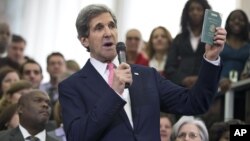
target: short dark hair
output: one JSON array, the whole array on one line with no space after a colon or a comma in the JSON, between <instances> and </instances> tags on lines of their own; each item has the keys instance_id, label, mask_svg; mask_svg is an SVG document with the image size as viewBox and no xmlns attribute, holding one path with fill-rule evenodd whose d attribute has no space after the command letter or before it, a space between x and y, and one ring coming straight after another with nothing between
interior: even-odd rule
<instances>
[{"instance_id":1,"label":"short dark hair","mask_svg":"<svg viewBox=\"0 0 250 141\"><path fill-rule=\"evenodd\" d=\"M188 13L190 5L195 2L195 3L199 3L201 6L202 4L202 6L205 12L205 9L211 9L211 7L208 2L207 0L188 0L185 5L183 11L182 10L181 23L182 33L186 34L190 33L188 31L188 27L190 20Z\"/></svg>"},{"instance_id":2,"label":"short dark hair","mask_svg":"<svg viewBox=\"0 0 250 141\"><path fill-rule=\"evenodd\" d=\"M28 59L25 63L22 64L19 71L21 75L22 76L24 72L24 69L25 65L30 64L37 64L39 67L39 69L42 75L42 69L39 63L32 59Z\"/></svg>"},{"instance_id":3,"label":"short dark hair","mask_svg":"<svg viewBox=\"0 0 250 141\"><path fill-rule=\"evenodd\" d=\"M115 25L117 25L117 21L116 16L112 13L110 9L104 5L97 4L93 4L85 7L80 11L76 20L76 27L78 35L78 39L80 39L82 37L88 37L89 35L89 24L91 20L92 19L99 15L103 13L109 13L112 17L114 21ZM86 47L88 52L89 52L89 47Z\"/></svg>"},{"instance_id":4,"label":"short dark hair","mask_svg":"<svg viewBox=\"0 0 250 141\"><path fill-rule=\"evenodd\" d=\"M12 34L12 42L24 42L25 46L26 45L26 41L22 36L14 34Z\"/></svg>"},{"instance_id":5,"label":"short dark hair","mask_svg":"<svg viewBox=\"0 0 250 141\"><path fill-rule=\"evenodd\" d=\"M237 10L232 11L229 15L226 21L225 29L227 32L227 38L231 36L232 32L231 27L230 29L229 22L231 17L233 13L238 12L240 12L243 16L244 19L243 19L245 23L245 25L241 31L240 35L239 33L239 38L245 41L248 41L249 39L249 33L248 35L249 29L249 21L247 15L244 11L240 9L235 9Z\"/></svg>"},{"instance_id":6,"label":"short dark hair","mask_svg":"<svg viewBox=\"0 0 250 141\"><path fill-rule=\"evenodd\" d=\"M49 64L50 58L54 56L58 56L62 57L65 62L65 59L63 55L64 54L62 54L59 52L53 52L47 56L47 66Z\"/></svg>"}]
</instances>

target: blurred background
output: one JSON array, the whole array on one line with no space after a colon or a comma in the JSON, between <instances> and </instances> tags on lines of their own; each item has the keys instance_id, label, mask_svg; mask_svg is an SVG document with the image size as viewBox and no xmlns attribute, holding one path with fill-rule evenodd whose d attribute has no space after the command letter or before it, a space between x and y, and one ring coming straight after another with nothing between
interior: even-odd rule
<instances>
[{"instance_id":1,"label":"blurred background","mask_svg":"<svg viewBox=\"0 0 250 141\"><path fill-rule=\"evenodd\" d=\"M119 41L124 41L126 31L131 28L137 28L142 32L143 40L148 41L151 30L155 27L160 25L169 29L174 38L180 30L180 20L183 7L187 0L148 0L146 1L136 0L63 0L0 0L0 20L9 23L13 33L23 36L27 41L27 47L25 51L25 54L35 59L42 65L44 76L43 82L49 81L49 77L46 71L46 59L47 55L54 51L58 51L65 55L65 59L75 59L82 67L89 56L89 53L81 45L77 38L77 35L75 27L75 21L78 13L81 8L87 5L97 3L104 4L111 8L116 15L118 20ZM209 0L212 9L221 13L223 18L222 26L224 27L226 18L231 11L238 8L243 9L250 16L250 8L246 6L250 5L249 0L229 0L225 1L221 0Z\"/></svg>"}]
</instances>

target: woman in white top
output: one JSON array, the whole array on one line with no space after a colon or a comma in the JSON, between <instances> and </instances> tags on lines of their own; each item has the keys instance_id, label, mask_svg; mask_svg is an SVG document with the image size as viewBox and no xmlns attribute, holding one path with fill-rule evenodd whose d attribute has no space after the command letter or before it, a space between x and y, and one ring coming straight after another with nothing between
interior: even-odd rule
<instances>
[{"instance_id":1,"label":"woman in white top","mask_svg":"<svg viewBox=\"0 0 250 141\"><path fill-rule=\"evenodd\" d=\"M148 51L149 61L149 66L152 67L153 67L164 76L166 76L163 74L165 65L167 60L167 56L169 48L172 42L172 37L170 33L165 27L159 26L155 28L154 28L151 33L150 38L148 42L148 48L147 46Z\"/></svg>"}]
</instances>

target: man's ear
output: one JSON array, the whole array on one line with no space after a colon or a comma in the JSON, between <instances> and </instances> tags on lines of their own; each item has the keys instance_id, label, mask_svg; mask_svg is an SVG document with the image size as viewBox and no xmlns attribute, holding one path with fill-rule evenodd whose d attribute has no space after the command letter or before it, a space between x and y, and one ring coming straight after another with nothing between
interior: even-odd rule
<instances>
[{"instance_id":1,"label":"man's ear","mask_svg":"<svg viewBox=\"0 0 250 141\"><path fill-rule=\"evenodd\" d=\"M80 37L79 39L81 43L84 47L89 47L89 42L88 38L84 37Z\"/></svg>"}]
</instances>

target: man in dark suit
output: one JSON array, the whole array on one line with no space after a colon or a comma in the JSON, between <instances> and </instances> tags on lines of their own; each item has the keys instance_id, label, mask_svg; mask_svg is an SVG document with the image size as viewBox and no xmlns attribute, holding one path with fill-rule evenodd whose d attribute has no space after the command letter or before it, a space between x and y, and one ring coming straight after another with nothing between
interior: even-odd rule
<instances>
[{"instance_id":1,"label":"man in dark suit","mask_svg":"<svg viewBox=\"0 0 250 141\"><path fill-rule=\"evenodd\" d=\"M0 133L0 140L3 141L56 141L56 140L46 134L45 127L49 119L50 111L51 111L50 104L50 100L47 94L39 90L32 90L20 98L18 104L18 111L20 123L18 127L13 129L1 132Z\"/></svg>"},{"instance_id":2,"label":"man in dark suit","mask_svg":"<svg viewBox=\"0 0 250 141\"><path fill-rule=\"evenodd\" d=\"M117 63L117 55L116 51L117 37L117 22L115 17L107 7L102 5L89 5L81 10L76 21L76 26L78 33L78 38L83 46L90 52L90 58L82 69L59 84L59 98L62 108L63 121L66 135L68 140L73 141L160 141L159 125L160 121L160 110L170 113L191 115L204 113L208 108L216 92L221 69L219 54L223 49L226 35L226 31L221 28L217 28L213 46L207 45L203 61L201 61L202 65L198 81L193 88L188 89L178 86L163 78L155 69L136 65L129 65L126 63ZM130 84L129 88L125 88L125 83Z\"/></svg>"}]
</instances>

